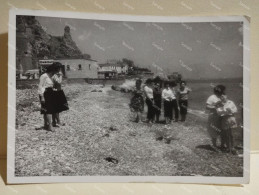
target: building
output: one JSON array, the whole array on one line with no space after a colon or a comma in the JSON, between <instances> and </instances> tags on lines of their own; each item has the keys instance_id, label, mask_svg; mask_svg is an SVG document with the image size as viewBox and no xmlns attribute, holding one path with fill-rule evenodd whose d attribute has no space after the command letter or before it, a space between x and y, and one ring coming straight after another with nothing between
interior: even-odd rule
<instances>
[{"instance_id":1,"label":"building","mask_svg":"<svg viewBox=\"0 0 259 195\"><path fill-rule=\"evenodd\" d=\"M64 67L65 76L68 78L98 78L98 65L97 61L90 59L83 59L79 58L73 59L67 59L63 58L65 59L54 59L55 62L60 62Z\"/></svg>"},{"instance_id":2,"label":"building","mask_svg":"<svg viewBox=\"0 0 259 195\"><path fill-rule=\"evenodd\" d=\"M113 70L109 71L111 70L99 70L98 73L98 78L103 79L108 79L117 78L118 76L117 72Z\"/></svg>"},{"instance_id":3,"label":"building","mask_svg":"<svg viewBox=\"0 0 259 195\"><path fill-rule=\"evenodd\" d=\"M116 72L116 74L120 75L124 75L128 74L128 69L129 69L128 65L120 61L114 60L110 60L108 61L106 62L108 63L100 64L99 65L99 71L103 72L107 71L108 72Z\"/></svg>"},{"instance_id":4,"label":"building","mask_svg":"<svg viewBox=\"0 0 259 195\"><path fill-rule=\"evenodd\" d=\"M97 61L91 59L75 58L61 58L57 59L47 59L39 60L39 67L41 72L44 72L45 67L50 65L54 62L58 62L62 64L63 66L62 71L65 77L68 78L98 78L98 66Z\"/></svg>"}]
</instances>

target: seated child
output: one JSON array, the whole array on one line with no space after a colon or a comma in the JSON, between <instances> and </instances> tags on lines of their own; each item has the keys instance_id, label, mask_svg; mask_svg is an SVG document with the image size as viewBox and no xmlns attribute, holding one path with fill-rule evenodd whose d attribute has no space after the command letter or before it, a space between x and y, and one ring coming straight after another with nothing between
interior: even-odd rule
<instances>
[{"instance_id":1,"label":"seated child","mask_svg":"<svg viewBox=\"0 0 259 195\"><path fill-rule=\"evenodd\" d=\"M222 106L216 109L219 116L221 116L221 127L224 138L222 141L226 142L227 147L227 151L233 153L231 154L236 154L236 152L234 149L233 139L233 135L232 130L236 128L237 128L237 124L235 116L234 116L237 112L237 108L233 101L229 100L226 95L222 95L221 98Z\"/></svg>"}]
</instances>

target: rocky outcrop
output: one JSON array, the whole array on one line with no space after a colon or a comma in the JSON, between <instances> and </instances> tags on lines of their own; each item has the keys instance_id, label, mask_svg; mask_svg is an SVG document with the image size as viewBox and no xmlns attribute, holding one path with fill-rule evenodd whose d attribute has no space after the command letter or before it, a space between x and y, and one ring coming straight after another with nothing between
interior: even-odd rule
<instances>
[{"instance_id":1,"label":"rocky outcrop","mask_svg":"<svg viewBox=\"0 0 259 195\"><path fill-rule=\"evenodd\" d=\"M64 28L64 36L53 36L45 32L46 31L34 16L17 16L16 25L16 43L17 53L16 66L19 71L20 69L22 73L29 69L33 69L37 68L37 61L45 57L52 59L59 58L90 58L90 54L82 54L82 53L73 40L71 35L69 25Z\"/></svg>"}]
</instances>

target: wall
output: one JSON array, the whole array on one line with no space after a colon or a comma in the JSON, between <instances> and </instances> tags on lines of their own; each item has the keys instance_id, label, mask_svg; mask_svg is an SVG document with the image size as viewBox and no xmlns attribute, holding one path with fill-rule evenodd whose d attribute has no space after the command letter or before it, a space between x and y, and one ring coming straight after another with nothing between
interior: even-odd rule
<instances>
[{"instance_id":1,"label":"wall","mask_svg":"<svg viewBox=\"0 0 259 195\"><path fill-rule=\"evenodd\" d=\"M83 59L63 59L61 60L54 60L58 62L59 62L63 65L65 65L65 74L67 78L97 78L97 62ZM80 70L78 70L78 65L81 64L82 69ZM68 65L70 66L70 70L68 72L67 68L67 64ZM90 70L89 67L89 63L90 65Z\"/></svg>"}]
</instances>

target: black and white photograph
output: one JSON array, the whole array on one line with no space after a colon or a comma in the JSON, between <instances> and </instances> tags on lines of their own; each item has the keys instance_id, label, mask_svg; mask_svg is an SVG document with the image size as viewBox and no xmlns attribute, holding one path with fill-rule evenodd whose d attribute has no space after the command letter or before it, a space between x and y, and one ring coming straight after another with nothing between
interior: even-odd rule
<instances>
[{"instance_id":1,"label":"black and white photograph","mask_svg":"<svg viewBox=\"0 0 259 195\"><path fill-rule=\"evenodd\" d=\"M195 183L247 183L249 179L249 92L249 51L248 36L249 22L244 16L200 17L175 17L108 15L49 11L11 10L9 26L9 45L8 154L8 183L81 182L172 182Z\"/></svg>"}]
</instances>

